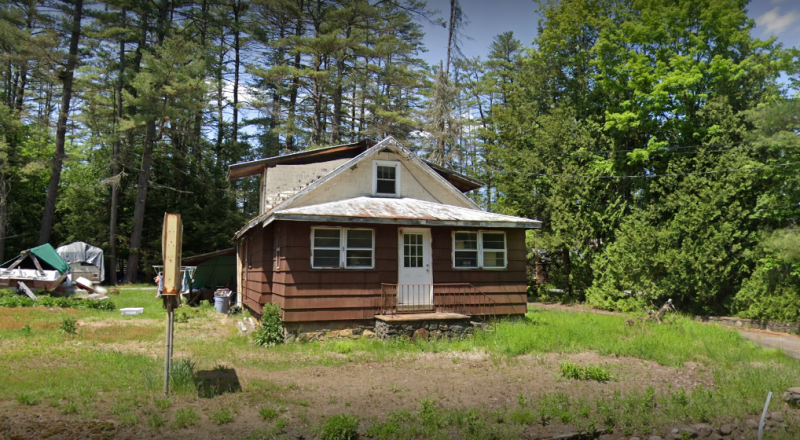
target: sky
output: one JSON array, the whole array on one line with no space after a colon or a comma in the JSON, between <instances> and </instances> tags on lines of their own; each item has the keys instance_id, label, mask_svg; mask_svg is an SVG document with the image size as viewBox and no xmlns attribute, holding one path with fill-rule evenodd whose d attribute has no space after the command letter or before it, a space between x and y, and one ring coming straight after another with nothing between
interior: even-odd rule
<instances>
[{"instance_id":1,"label":"sky","mask_svg":"<svg viewBox=\"0 0 800 440\"><path fill-rule=\"evenodd\" d=\"M510 29L524 45L529 46L536 35L538 18L536 1L532 0L459 0L469 23L464 29L464 34L470 38L462 41L462 49L465 56L470 57L480 56L485 59L494 36ZM752 0L748 6L748 15L757 22L752 36L763 39L774 36L786 47L800 47L800 0ZM430 64L437 64L446 57L447 31L443 28L425 24L424 28L425 34L424 42L428 51L421 56ZM449 17L449 0L428 0L429 7L440 11L439 17L445 19Z\"/></svg>"}]
</instances>

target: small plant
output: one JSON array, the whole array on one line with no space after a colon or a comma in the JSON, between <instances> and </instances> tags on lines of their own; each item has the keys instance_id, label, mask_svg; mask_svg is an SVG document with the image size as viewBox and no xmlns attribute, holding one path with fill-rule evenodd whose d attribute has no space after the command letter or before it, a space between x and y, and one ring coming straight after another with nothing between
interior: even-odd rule
<instances>
[{"instance_id":1,"label":"small plant","mask_svg":"<svg viewBox=\"0 0 800 440\"><path fill-rule=\"evenodd\" d=\"M195 365L190 359L182 359L172 363L170 370L170 383L173 390L179 392L196 391L196 386L194 376Z\"/></svg>"},{"instance_id":2,"label":"small plant","mask_svg":"<svg viewBox=\"0 0 800 440\"><path fill-rule=\"evenodd\" d=\"M611 380L611 375L609 371L603 367L590 365L584 367L568 361L565 361L559 364L562 376L568 379L585 380L592 380L600 382L605 382Z\"/></svg>"},{"instance_id":3,"label":"small plant","mask_svg":"<svg viewBox=\"0 0 800 440\"><path fill-rule=\"evenodd\" d=\"M221 408L212 412L210 416L210 420L217 425L222 425L230 423L234 420L234 414L230 409L226 408Z\"/></svg>"},{"instance_id":4,"label":"small plant","mask_svg":"<svg viewBox=\"0 0 800 440\"><path fill-rule=\"evenodd\" d=\"M31 406L36 405L40 403L42 399L39 395L32 393L26 392L17 396L17 402L21 404Z\"/></svg>"},{"instance_id":5,"label":"small plant","mask_svg":"<svg viewBox=\"0 0 800 440\"><path fill-rule=\"evenodd\" d=\"M59 326L59 330L63 333L69 335L73 335L77 333L77 321L73 318L67 317L64 318Z\"/></svg>"},{"instance_id":6,"label":"small plant","mask_svg":"<svg viewBox=\"0 0 800 440\"><path fill-rule=\"evenodd\" d=\"M359 420L357 416L346 414L338 414L332 416L324 422L321 430L320 437L323 440L354 440L358 438L358 432Z\"/></svg>"},{"instance_id":7,"label":"small plant","mask_svg":"<svg viewBox=\"0 0 800 440\"><path fill-rule=\"evenodd\" d=\"M32 329L30 325L29 324L25 324L20 330L20 332L24 335L28 335L32 334Z\"/></svg>"},{"instance_id":8,"label":"small plant","mask_svg":"<svg viewBox=\"0 0 800 440\"><path fill-rule=\"evenodd\" d=\"M190 313L185 310L178 310L178 312L175 317L176 322L181 323L186 323L189 321L190 317Z\"/></svg>"},{"instance_id":9,"label":"small plant","mask_svg":"<svg viewBox=\"0 0 800 440\"><path fill-rule=\"evenodd\" d=\"M271 407L259 407L258 410L259 416L264 420L270 420L276 418L279 414L280 411L279 408Z\"/></svg>"},{"instance_id":10,"label":"small plant","mask_svg":"<svg viewBox=\"0 0 800 440\"><path fill-rule=\"evenodd\" d=\"M253 333L254 340L257 345L269 347L284 343L283 330L283 324L280 313L280 308L277 304L264 304L263 313L260 324Z\"/></svg>"},{"instance_id":11,"label":"small plant","mask_svg":"<svg viewBox=\"0 0 800 440\"><path fill-rule=\"evenodd\" d=\"M154 402L155 406L159 409L164 410L170 407L171 403L170 399L166 397L161 397L163 398L154 398Z\"/></svg>"},{"instance_id":12,"label":"small plant","mask_svg":"<svg viewBox=\"0 0 800 440\"><path fill-rule=\"evenodd\" d=\"M77 403L73 402L68 402L61 405L60 404L59 409L62 413L67 414L77 414L79 409Z\"/></svg>"},{"instance_id":13,"label":"small plant","mask_svg":"<svg viewBox=\"0 0 800 440\"><path fill-rule=\"evenodd\" d=\"M154 413L148 417L147 422L148 426L154 429L157 429L164 425L165 421L164 417L160 414L158 413Z\"/></svg>"},{"instance_id":14,"label":"small plant","mask_svg":"<svg viewBox=\"0 0 800 440\"><path fill-rule=\"evenodd\" d=\"M138 422L138 418L134 412L125 412L118 415L118 421L120 425L125 426L135 426Z\"/></svg>"},{"instance_id":15,"label":"small plant","mask_svg":"<svg viewBox=\"0 0 800 440\"><path fill-rule=\"evenodd\" d=\"M197 413L194 409L188 408L184 408L176 411L175 415L174 426L179 429L180 429L195 425L199 420Z\"/></svg>"}]
</instances>

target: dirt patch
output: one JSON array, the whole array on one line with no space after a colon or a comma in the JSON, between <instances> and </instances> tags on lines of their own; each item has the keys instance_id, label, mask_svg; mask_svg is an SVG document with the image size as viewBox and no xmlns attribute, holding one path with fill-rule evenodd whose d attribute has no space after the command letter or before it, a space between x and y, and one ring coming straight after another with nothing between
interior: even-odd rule
<instances>
[{"instance_id":1,"label":"dirt patch","mask_svg":"<svg viewBox=\"0 0 800 440\"><path fill-rule=\"evenodd\" d=\"M281 416L289 420L289 429L307 432L310 427L333 414L344 413L358 414L367 426L374 419L382 421L391 410L419 410L422 400L429 400L443 408L462 408L477 407L489 410L517 405L521 394L530 403L549 393L560 392L593 404L595 398L611 396L616 390L625 394L651 386L658 392L668 392L679 388L714 387L712 374L696 364L687 364L685 368L676 369L633 358L601 356L595 353L528 355L511 358L498 358L477 351L456 353L430 353L401 357L389 362L373 362L350 364L339 367L317 366L277 372L268 372L255 369L235 369L244 393L225 394L214 399L188 399L173 407L195 408L200 416L199 424L187 429L164 428L160 431L149 431L143 419L135 427L124 427L108 422L113 416L99 413L100 421L84 424L69 423L77 417L64 415L42 404L24 412L15 402L0 406L0 438L36 438L47 432L51 438L138 438L155 436L161 438L243 438L252 430L265 426L256 412L260 405L280 406ZM602 365L611 371L614 380L606 383L569 380L560 378L558 364L565 360L584 365ZM238 413L234 424L218 427L209 421L207 414L220 405L235 408ZM569 431L569 427L550 425L545 428L535 426L528 429L534 438L550 433ZM274 390L261 392L265 386Z\"/></svg>"}]
</instances>

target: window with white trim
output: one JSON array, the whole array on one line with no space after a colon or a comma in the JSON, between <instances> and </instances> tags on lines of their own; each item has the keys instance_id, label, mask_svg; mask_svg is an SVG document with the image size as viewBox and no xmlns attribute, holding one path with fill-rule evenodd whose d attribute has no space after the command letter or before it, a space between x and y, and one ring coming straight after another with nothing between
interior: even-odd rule
<instances>
[{"instance_id":1,"label":"window with white trim","mask_svg":"<svg viewBox=\"0 0 800 440\"><path fill-rule=\"evenodd\" d=\"M374 265L374 233L373 229L353 228L339 228L313 227L311 241L312 252L311 261L313 269L335 269L339 268L354 269L372 269Z\"/></svg>"},{"instance_id":2,"label":"window with white trim","mask_svg":"<svg viewBox=\"0 0 800 440\"><path fill-rule=\"evenodd\" d=\"M470 268L503 269L507 267L507 254L506 237L505 232L485 231L457 231L453 233L453 268Z\"/></svg>"},{"instance_id":3,"label":"window with white trim","mask_svg":"<svg viewBox=\"0 0 800 440\"><path fill-rule=\"evenodd\" d=\"M396 161L389 161L373 160L373 174L372 191L373 195L380 196L398 197L400 194L400 163Z\"/></svg>"}]
</instances>

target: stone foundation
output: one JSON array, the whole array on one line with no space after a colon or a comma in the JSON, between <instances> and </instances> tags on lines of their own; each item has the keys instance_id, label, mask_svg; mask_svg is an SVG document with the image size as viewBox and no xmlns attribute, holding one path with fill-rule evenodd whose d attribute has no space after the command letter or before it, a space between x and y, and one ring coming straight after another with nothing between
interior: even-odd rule
<instances>
[{"instance_id":1,"label":"stone foundation","mask_svg":"<svg viewBox=\"0 0 800 440\"><path fill-rule=\"evenodd\" d=\"M364 337L374 337L374 320L360 320L356 321L340 321L320 322L298 323L284 323L284 339L285 343L298 342L323 341L327 339L358 339Z\"/></svg>"},{"instance_id":2,"label":"stone foundation","mask_svg":"<svg viewBox=\"0 0 800 440\"><path fill-rule=\"evenodd\" d=\"M784 333L796 334L800 334L800 323L783 322L730 317L702 316L697 316L693 319L703 322L711 322L733 327L748 328L758 329Z\"/></svg>"},{"instance_id":3,"label":"stone foundation","mask_svg":"<svg viewBox=\"0 0 800 440\"><path fill-rule=\"evenodd\" d=\"M459 339L471 336L476 326L481 324L471 322L469 317L465 316L460 318L440 319L380 319L383 317L376 317L375 324L375 334L377 338L387 340L401 338L430 340L449 339Z\"/></svg>"}]
</instances>

